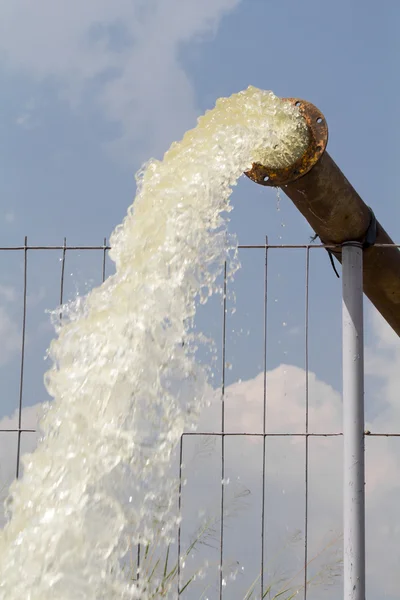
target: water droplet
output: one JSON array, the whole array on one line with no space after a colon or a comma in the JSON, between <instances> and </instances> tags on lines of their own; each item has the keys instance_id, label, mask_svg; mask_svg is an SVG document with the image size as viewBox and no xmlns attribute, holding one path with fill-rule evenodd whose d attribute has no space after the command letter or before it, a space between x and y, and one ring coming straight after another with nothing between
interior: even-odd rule
<instances>
[{"instance_id":1,"label":"water droplet","mask_svg":"<svg viewBox=\"0 0 400 600\"><path fill-rule=\"evenodd\" d=\"M280 191L278 187L277 190L277 212L279 212L280 211L281 197Z\"/></svg>"}]
</instances>

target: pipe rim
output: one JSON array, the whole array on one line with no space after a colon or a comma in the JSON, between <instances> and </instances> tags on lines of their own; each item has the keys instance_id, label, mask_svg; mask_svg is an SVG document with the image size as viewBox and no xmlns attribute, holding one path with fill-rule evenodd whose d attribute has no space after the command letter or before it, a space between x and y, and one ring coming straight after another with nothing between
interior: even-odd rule
<instances>
[{"instance_id":1,"label":"pipe rim","mask_svg":"<svg viewBox=\"0 0 400 600\"><path fill-rule=\"evenodd\" d=\"M328 140L328 128L326 120L323 114L319 109L309 102L298 98L284 98L283 100L289 102L298 108L301 114L305 120L309 131L309 144L307 149L303 155L294 163L288 167L280 169L272 169L258 163L253 163L252 168L244 174L258 184L271 187L279 187L290 183L298 179L308 173L319 160L325 151Z\"/></svg>"}]
</instances>

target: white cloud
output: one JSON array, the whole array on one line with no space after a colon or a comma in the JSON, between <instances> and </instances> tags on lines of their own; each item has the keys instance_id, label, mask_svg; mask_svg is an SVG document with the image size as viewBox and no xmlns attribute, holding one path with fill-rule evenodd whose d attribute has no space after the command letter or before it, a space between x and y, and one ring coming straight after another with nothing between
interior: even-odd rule
<instances>
[{"instance_id":1,"label":"white cloud","mask_svg":"<svg viewBox=\"0 0 400 600\"><path fill-rule=\"evenodd\" d=\"M11 286L4 285L0 284L0 299L1 299L6 302L13 302L16 300L17 296L16 289Z\"/></svg>"},{"instance_id":2,"label":"white cloud","mask_svg":"<svg viewBox=\"0 0 400 600\"><path fill-rule=\"evenodd\" d=\"M28 306L32 306L33 307L38 305L45 299L47 295L47 291L45 286L43 285L42 285L35 290L36 291L30 292L27 296L27 302Z\"/></svg>"},{"instance_id":3,"label":"white cloud","mask_svg":"<svg viewBox=\"0 0 400 600\"><path fill-rule=\"evenodd\" d=\"M365 369L367 374L375 378L380 384L380 386L374 395L374 402L376 406L381 406L381 410L374 423L376 431L380 432L384 430L387 424L393 423L393 427L400 422L400 404L399 400L400 378L400 345L398 337L376 310L371 315L372 332L377 336L377 344L366 350L365 365Z\"/></svg>"},{"instance_id":4,"label":"white cloud","mask_svg":"<svg viewBox=\"0 0 400 600\"><path fill-rule=\"evenodd\" d=\"M398 565L400 561L400 526L398 516L400 497L400 438L370 437L366 441L368 596L391 600L398 597ZM296 438L268 438L266 455L267 503L267 555L272 556L291 531L304 530L304 440ZM309 439L309 557L313 556L340 532L342 527L342 437ZM366 351L366 374L376 379L376 389L373 400L375 417L367 424L372 433L387 432L400 433L400 341L379 316L372 314L374 342ZM234 483L239 473L241 482L255 493L244 520L237 522L237 535L228 532L228 539L237 541L231 554L237 555L249 571L259 558L258 540L261 520L260 506L261 498L260 480L262 451L260 438L226 438L225 454L228 473ZM297 367L282 365L267 374L267 429L269 433L305 431L305 372ZM225 432L261 432L263 419L263 374L254 379L228 386L225 397ZM340 432L342 428L342 401L339 393L310 373L309 378L309 432ZM185 472L188 482L184 492L186 505L203 496L214 465L220 464L220 443L216 442L213 456L203 468L189 469ZM221 413L220 400L217 394L215 400L200 424L201 431L221 431ZM302 550L290 545L281 556L281 560L292 573ZM335 560L334 554L328 550L310 567L310 574ZM340 597L340 577L336 585L322 594L328 599ZM214 488L214 495L209 504L209 511L218 510L218 488ZM186 522L196 521L196 511L186 507ZM321 589L316 587L309 597L317 599L321 597ZM342 543L339 539L333 548L340 549ZM234 519L230 524L230 530L236 526ZM192 444L191 450L194 455L197 451ZM372 380L367 378L366 387Z\"/></svg>"},{"instance_id":5,"label":"white cloud","mask_svg":"<svg viewBox=\"0 0 400 600\"><path fill-rule=\"evenodd\" d=\"M21 344L21 337L19 329L4 307L0 305L0 338L1 342L0 349L0 366L4 365L20 350ZM2 287L2 294L10 294L11 288L6 288ZM0 294L1 295L1 289Z\"/></svg>"},{"instance_id":6,"label":"white cloud","mask_svg":"<svg viewBox=\"0 0 400 600\"><path fill-rule=\"evenodd\" d=\"M9 308L6 306L15 302L17 298L17 293L14 287L8 285L0 284L0 300L3 304L0 304L0 338L1 342L0 349L0 366L7 364L21 348L21 333L19 328L9 313Z\"/></svg>"},{"instance_id":7,"label":"white cloud","mask_svg":"<svg viewBox=\"0 0 400 600\"><path fill-rule=\"evenodd\" d=\"M63 96L74 106L79 105L85 93L95 90L96 101L106 118L116 123L121 131L117 145L119 150L129 154L133 143L141 143L142 156L163 150L189 126L193 126L197 112L192 85L177 56L185 43L215 31L221 18L238 4L240 0L124 0L88 0L81 2L66 0L41 0L34 2L27 0L14 0L3 5L0 26L0 56L9 68L21 69L39 81L50 79L56 82ZM21 124L25 124L25 116L21 115Z\"/></svg>"},{"instance_id":8,"label":"white cloud","mask_svg":"<svg viewBox=\"0 0 400 600\"><path fill-rule=\"evenodd\" d=\"M398 519L398 507L400 500L400 440L370 437L366 442L368 580L370 596L391 599L398 596L398 573L397 566L400 562L400 527ZM270 512L267 539L268 554L273 554L289 531L304 530L304 470L305 460L304 441L299 438L267 438L267 508ZM342 530L342 437L334 438L310 438L309 462L309 535L310 557L316 554ZM305 374L303 370L289 365L282 365L267 374L268 388L268 429L270 433L304 431ZM251 490L256 490L256 497L236 537L238 555L243 544L249 554L261 521L260 509L261 443L260 438L235 438L234 442L226 442L226 459L231 475L241 473L241 480ZM228 387L225 400L226 432L261 432L262 426L263 375L259 374L255 379ZM310 432L341 432L342 408L340 394L310 373ZM393 364L386 368L383 384L377 395L377 417L369 425L372 432L383 431L400 432L400 411L385 411L387 396L394 392L400 369L400 344L391 338ZM202 423L202 431L220 430L220 407L217 401ZM206 479L199 469L193 472L187 471L188 489L193 485L192 500L198 495ZM294 569L296 552L294 547L285 550L281 558L290 571ZM328 551L322 555L310 573L333 561L335 556ZM335 587L324 593L324 598L337 598L341 588ZM377 345L387 344L386 332L378 330L382 335ZM320 598L321 590L316 588L311 598ZM196 516L188 510L187 518L191 523ZM219 463L219 444L213 458ZM339 550L342 542L338 540L334 547Z\"/></svg>"}]
</instances>

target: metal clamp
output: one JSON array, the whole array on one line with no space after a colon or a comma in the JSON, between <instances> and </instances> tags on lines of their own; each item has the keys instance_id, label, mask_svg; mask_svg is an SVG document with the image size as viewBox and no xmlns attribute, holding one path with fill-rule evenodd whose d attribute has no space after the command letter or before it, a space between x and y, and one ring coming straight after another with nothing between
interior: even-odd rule
<instances>
[{"instance_id":1,"label":"metal clamp","mask_svg":"<svg viewBox=\"0 0 400 600\"><path fill-rule=\"evenodd\" d=\"M363 241L359 242L359 243L363 250L367 249L375 245L377 236L377 221L373 211L369 206L370 216L370 221L366 232ZM330 262L336 276L340 279L340 276L336 268L334 261L334 254L330 248L326 248L329 256ZM342 243L342 246L348 245L352 245L356 242L352 241L347 241ZM319 237L316 233L316 235L312 237L312 241Z\"/></svg>"}]
</instances>

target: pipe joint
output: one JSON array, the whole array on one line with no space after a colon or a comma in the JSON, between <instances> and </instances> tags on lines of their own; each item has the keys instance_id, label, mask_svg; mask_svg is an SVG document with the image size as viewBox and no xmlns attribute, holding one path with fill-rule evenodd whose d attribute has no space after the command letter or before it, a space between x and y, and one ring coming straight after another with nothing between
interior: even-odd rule
<instances>
[{"instance_id":1,"label":"pipe joint","mask_svg":"<svg viewBox=\"0 0 400 600\"><path fill-rule=\"evenodd\" d=\"M363 248L363 243L362 243L358 241L346 241L341 244L342 248L345 247L354 247Z\"/></svg>"}]
</instances>

